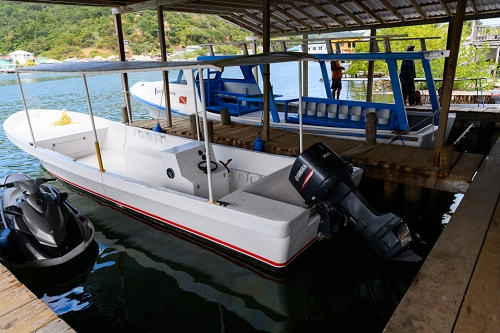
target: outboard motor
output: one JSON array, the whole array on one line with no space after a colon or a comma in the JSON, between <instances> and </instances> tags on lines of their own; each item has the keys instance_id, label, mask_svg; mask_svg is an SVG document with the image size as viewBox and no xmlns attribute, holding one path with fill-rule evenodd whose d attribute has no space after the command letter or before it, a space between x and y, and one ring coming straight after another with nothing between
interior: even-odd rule
<instances>
[{"instance_id":1,"label":"outboard motor","mask_svg":"<svg viewBox=\"0 0 500 333\"><path fill-rule=\"evenodd\" d=\"M289 180L305 201L310 207L314 205L321 218L318 231L318 239L331 238L333 232L339 231L341 224L352 223L357 231L385 260L418 261L422 259L408 248L412 238L407 226L399 217L391 213L381 214L374 210L358 190L351 177L353 170L352 166L340 157L328 147L320 142L307 149L296 159L289 176ZM393 231L398 225L397 236Z\"/></svg>"}]
</instances>

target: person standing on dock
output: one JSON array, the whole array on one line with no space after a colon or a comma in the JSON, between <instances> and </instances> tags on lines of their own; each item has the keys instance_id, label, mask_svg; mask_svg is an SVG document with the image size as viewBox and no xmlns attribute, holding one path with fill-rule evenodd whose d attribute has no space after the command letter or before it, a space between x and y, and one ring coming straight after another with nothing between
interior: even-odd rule
<instances>
[{"instance_id":1,"label":"person standing on dock","mask_svg":"<svg viewBox=\"0 0 500 333\"><path fill-rule=\"evenodd\" d=\"M414 81L416 74L414 60L407 59L402 61L401 67L401 71L399 76L402 88L403 99L405 104L408 102L409 105L416 105L415 96L415 86ZM414 51L415 46L411 45L407 48L407 51Z\"/></svg>"},{"instance_id":2,"label":"person standing on dock","mask_svg":"<svg viewBox=\"0 0 500 333\"><path fill-rule=\"evenodd\" d=\"M332 93L332 98L336 98L339 99L340 97L340 92L342 88L342 84L341 80L343 73L344 67L340 65L340 61L331 61L331 73L332 81L331 85Z\"/></svg>"}]
</instances>

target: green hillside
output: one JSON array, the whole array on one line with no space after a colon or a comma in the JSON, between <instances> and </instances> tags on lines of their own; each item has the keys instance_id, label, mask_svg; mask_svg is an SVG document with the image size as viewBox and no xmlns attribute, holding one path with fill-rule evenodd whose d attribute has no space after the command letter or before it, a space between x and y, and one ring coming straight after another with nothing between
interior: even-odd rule
<instances>
[{"instance_id":1,"label":"green hillside","mask_svg":"<svg viewBox=\"0 0 500 333\"><path fill-rule=\"evenodd\" d=\"M54 5L27 3L19 3L0 0L0 54L7 54L16 50L22 50L35 53L35 57L42 56L57 59L62 59L74 57L84 57L84 51L91 51L91 56L98 55L106 56L117 53L117 42L113 16L110 8ZM178 47L212 42L243 41L249 33L215 16L165 12L164 16L165 20L167 50L172 53ZM159 47L156 11L143 11L122 15L122 20L124 39L128 40L132 54L159 54Z\"/></svg>"}]
</instances>

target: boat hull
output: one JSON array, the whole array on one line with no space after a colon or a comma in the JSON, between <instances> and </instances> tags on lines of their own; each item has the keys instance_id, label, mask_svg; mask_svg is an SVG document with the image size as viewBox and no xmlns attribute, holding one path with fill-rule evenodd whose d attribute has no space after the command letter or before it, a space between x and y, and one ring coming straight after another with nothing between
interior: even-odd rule
<instances>
[{"instance_id":1,"label":"boat hull","mask_svg":"<svg viewBox=\"0 0 500 333\"><path fill-rule=\"evenodd\" d=\"M398 133L392 129L377 129L377 142L418 147L429 149L434 148L434 138L438 127L432 124L433 116L432 112L407 112L408 121L411 127L417 125L418 129ZM359 121L354 121L349 118L340 124L337 119L329 119L326 115L322 117L303 115L303 132L326 136L361 141L366 141L366 131L364 123L366 116L361 116ZM133 85L130 90L132 96L146 108L153 119L166 119L166 109L163 102L164 97L160 92L163 85L162 80L153 82L139 82ZM170 84L171 102L171 115L175 118L185 118L203 108L200 103L194 106L194 93L184 85ZM293 102L287 105L288 112L278 112L279 122L273 121L269 125L274 128L295 131L299 131L299 121L297 115L298 111L297 102ZM246 112L236 117L231 117L231 122L257 126L261 126L263 117L262 111ZM454 124L456 114L449 113L445 136L447 138ZM207 112L207 117L212 120L220 121L220 114L215 112ZM277 110L283 110L284 106L277 101ZM185 96L180 99L179 96ZM179 104L180 100L184 102Z\"/></svg>"},{"instance_id":2,"label":"boat hull","mask_svg":"<svg viewBox=\"0 0 500 333\"><path fill-rule=\"evenodd\" d=\"M230 173L224 176L231 179L231 192L216 199L228 204L209 203L206 197L181 192L165 187L164 168L155 173L154 163L161 161L139 151L133 152L132 163L140 163L133 168L126 164L127 154L135 145L154 146L159 153L169 147L168 142L176 147L198 144L192 140L175 137L135 128L96 117L95 121L105 173L99 171L98 162L92 143L92 133L88 115L69 112L73 125L56 127L51 125L62 113L58 110L29 110L36 144L32 144L24 111L14 114L3 125L9 139L17 146L38 159L51 174L69 184L100 199L149 218L162 225L200 239L239 258L244 258L253 264L272 271L282 270L315 241L320 217L314 214L293 193L265 193L270 187L277 190L286 185L289 169L295 159L229 147L213 145L217 159L226 160L232 157L234 165ZM362 170L356 169L355 176L359 182ZM295 196L288 202L281 201L283 196ZM252 174L249 169L259 169Z\"/></svg>"}]
</instances>

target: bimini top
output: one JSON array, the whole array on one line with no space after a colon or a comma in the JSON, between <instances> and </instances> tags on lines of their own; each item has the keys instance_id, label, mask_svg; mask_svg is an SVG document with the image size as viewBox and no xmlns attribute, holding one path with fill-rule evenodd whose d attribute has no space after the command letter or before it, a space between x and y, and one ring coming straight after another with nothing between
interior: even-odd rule
<instances>
[{"instance_id":1,"label":"bimini top","mask_svg":"<svg viewBox=\"0 0 500 333\"><path fill-rule=\"evenodd\" d=\"M154 71L167 71L179 69L201 69L210 68L218 71L222 71L224 67L235 66L278 63L283 62L308 61L318 61L318 59L312 55L306 53L292 52L275 52L271 53L244 56L231 56L208 60L194 61L184 61L164 62L160 61L134 62L125 61L103 62L66 62L54 64L47 64L16 69L16 72L25 73L42 73L65 74L103 74Z\"/></svg>"}]
</instances>

